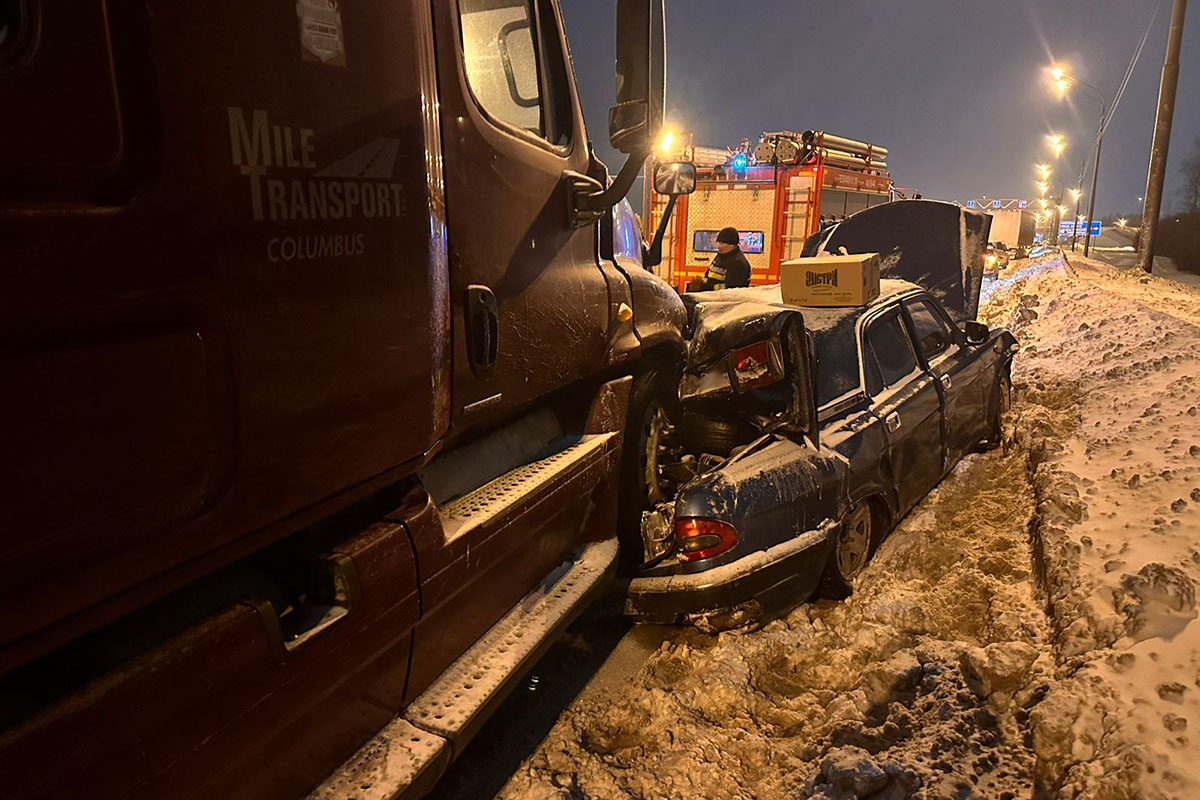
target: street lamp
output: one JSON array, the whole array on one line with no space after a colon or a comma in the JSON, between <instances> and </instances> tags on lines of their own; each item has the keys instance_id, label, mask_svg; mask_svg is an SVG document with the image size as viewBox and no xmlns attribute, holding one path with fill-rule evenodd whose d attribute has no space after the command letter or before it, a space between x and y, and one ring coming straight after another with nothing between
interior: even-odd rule
<instances>
[{"instance_id":1,"label":"street lamp","mask_svg":"<svg viewBox=\"0 0 1200 800\"><path fill-rule=\"evenodd\" d=\"M1051 149L1054 151L1055 157L1060 157L1066 146L1066 143L1064 137L1058 134L1050 134L1048 137Z\"/></svg>"},{"instance_id":2,"label":"street lamp","mask_svg":"<svg viewBox=\"0 0 1200 800\"><path fill-rule=\"evenodd\" d=\"M1109 108L1109 102L1100 90L1066 73L1064 69L1056 66L1051 69L1051 73L1060 91L1060 96L1065 96L1067 89L1073 86L1079 86L1088 92L1090 96L1100 104L1100 116L1097 130L1091 191L1089 198L1087 229L1085 233L1084 252L1085 257L1089 255L1093 216L1102 137Z\"/></svg>"}]
</instances>

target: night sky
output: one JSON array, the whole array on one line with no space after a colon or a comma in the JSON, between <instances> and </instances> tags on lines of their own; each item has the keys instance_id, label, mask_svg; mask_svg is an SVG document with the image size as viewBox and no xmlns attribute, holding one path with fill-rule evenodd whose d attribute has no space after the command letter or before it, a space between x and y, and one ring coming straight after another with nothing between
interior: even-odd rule
<instances>
[{"instance_id":1,"label":"night sky","mask_svg":"<svg viewBox=\"0 0 1200 800\"><path fill-rule=\"evenodd\" d=\"M668 127L695 133L696 144L733 146L744 136L755 140L762 130L815 128L885 146L894 181L932 198L1035 197L1033 163L1050 161L1072 186L1084 159L1090 159L1099 113L1098 104L1076 89L1064 103L1047 83L1044 70L1052 60L1069 66L1074 75L1113 96L1142 33L1156 0L989 0L927 0L819 3L789 0L668 0ZM1171 8L1171 0L1162 0L1139 63L1103 141L1096 215L1140 213ZM561 0L592 141L614 173L623 159L607 145L607 109L613 103L614 3L610 0ZM1193 3L1186 20L1163 211L1178 207L1178 167L1200 131L1200 4ZM1054 161L1045 139L1050 131L1063 134L1070 144L1061 159Z\"/></svg>"}]
</instances>

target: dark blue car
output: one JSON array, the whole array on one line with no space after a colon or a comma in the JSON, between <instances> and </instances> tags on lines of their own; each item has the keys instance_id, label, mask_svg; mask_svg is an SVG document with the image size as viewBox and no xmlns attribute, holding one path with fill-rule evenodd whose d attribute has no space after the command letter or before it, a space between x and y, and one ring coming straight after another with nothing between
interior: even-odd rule
<instances>
[{"instance_id":1,"label":"dark blue car","mask_svg":"<svg viewBox=\"0 0 1200 800\"><path fill-rule=\"evenodd\" d=\"M680 390L682 413L673 428L675 461L658 465L661 472L679 479L673 498L643 515L643 534L650 557L631 581L626 608L637 619L668 623L689 621L718 629L744 623L806 599L813 593L843 598L879 542L970 450L999 440L1000 418L1011 402L1010 365L1016 340L1005 330L990 331L960 304L954 316L923 286L904 280L882 280L879 297L863 307L812 308L783 305L778 285L687 296L692 343Z\"/></svg>"}]
</instances>

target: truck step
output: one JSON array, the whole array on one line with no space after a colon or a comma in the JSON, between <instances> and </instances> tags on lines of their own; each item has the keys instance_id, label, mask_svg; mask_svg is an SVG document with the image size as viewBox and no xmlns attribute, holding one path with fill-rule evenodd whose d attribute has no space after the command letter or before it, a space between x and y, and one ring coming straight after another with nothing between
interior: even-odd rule
<instances>
[{"instance_id":1,"label":"truck step","mask_svg":"<svg viewBox=\"0 0 1200 800\"><path fill-rule=\"evenodd\" d=\"M567 480L588 467L600 463L617 435L613 432L584 437L564 446L552 454L536 460L508 472L504 475L442 506L441 511L446 540L455 539L470 528L502 516L513 510L519 503L538 496L551 484Z\"/></svg>"},{"instance_id":2,"label":"truck step","mask_svg":"<svg viewBox=\"0 0 1200 800\"><path fill-rule=\"evenodd\" d=\"M583 608L615 567L617 555L616 538L586 546L579 557L554 582L548 582L531 593L486 633L409 706L404 716L419 727L450 739L458 752L486 716L486 712L504 699L511 680L523 674L553 639Z\"/></svg>"},{"instance_id":3,"label":"truck step","mask_svg":"<svg viewBox=\"0 0 1200 800\"><path fill-rule=\"evenodd\" d=\"M308 800L336 800L353 797L357 800L391 800L402 797L415 797L428 790L496 707L515 686L516 682L604 585L617 565L617 539L586 545L575 561L566 563L491 628L457 660L397 718L377 734L309 795Z\"/></svg>"}]
</instances>

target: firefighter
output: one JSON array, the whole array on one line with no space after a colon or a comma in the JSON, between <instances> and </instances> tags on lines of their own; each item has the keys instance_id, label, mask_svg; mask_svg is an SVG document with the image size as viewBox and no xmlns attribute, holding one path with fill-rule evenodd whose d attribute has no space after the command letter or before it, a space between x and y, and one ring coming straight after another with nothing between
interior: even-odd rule
<instances>
[{"instance_id":1,"label":"firefighter","mask_svg":"<svg viewBox=\"0 0 1200 800\"><path fill-rule=\"evenodd\" d=\"M749 263L739 247L739 234L735 227L725 227L718 232L716 239L717 254L711 262L704 277L695 289L701 291L748 287L750 282L751 268Z\"/></svg>"}]
</instances>

